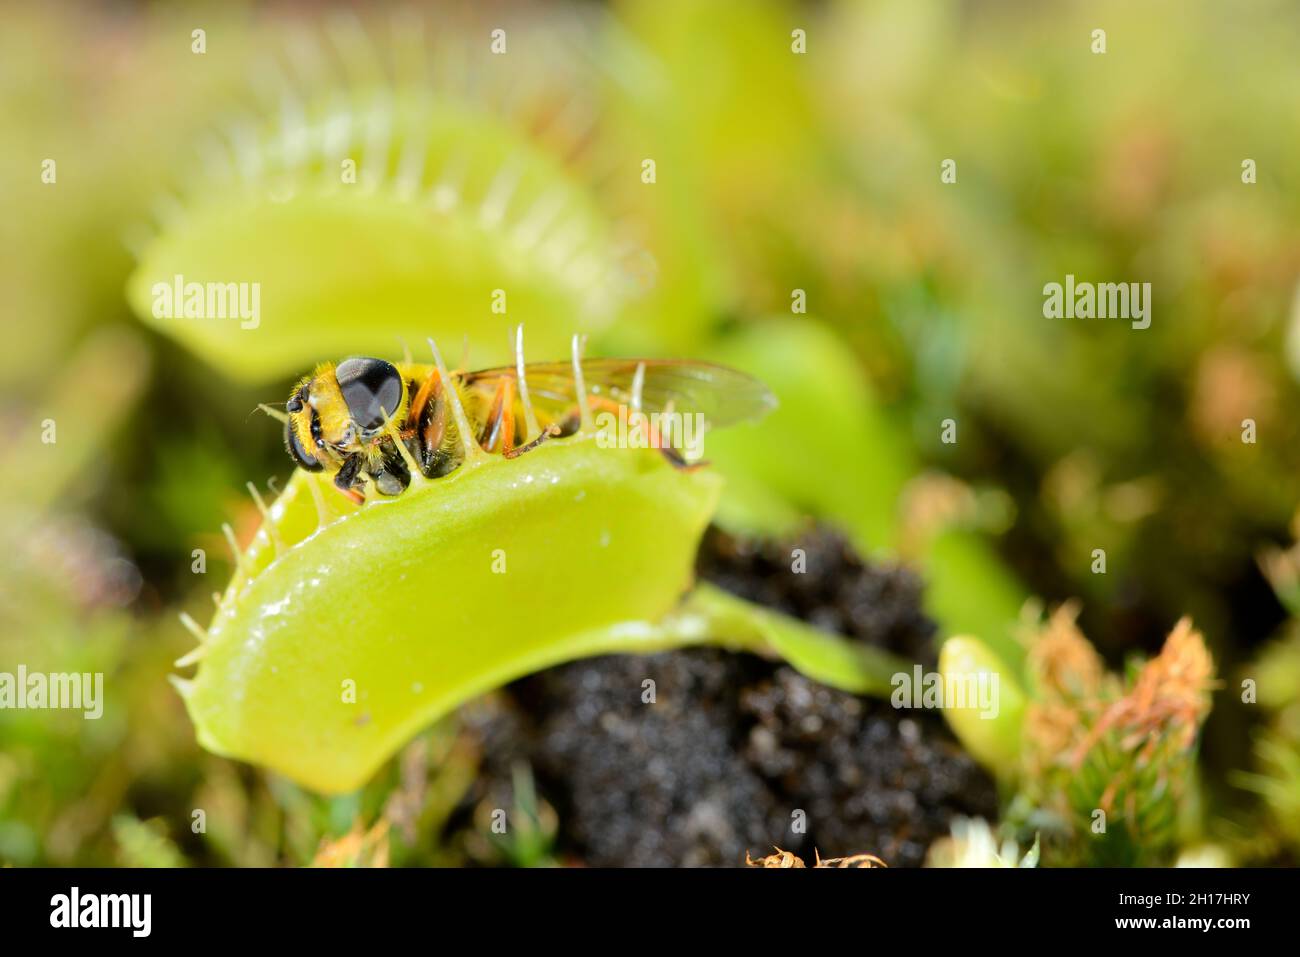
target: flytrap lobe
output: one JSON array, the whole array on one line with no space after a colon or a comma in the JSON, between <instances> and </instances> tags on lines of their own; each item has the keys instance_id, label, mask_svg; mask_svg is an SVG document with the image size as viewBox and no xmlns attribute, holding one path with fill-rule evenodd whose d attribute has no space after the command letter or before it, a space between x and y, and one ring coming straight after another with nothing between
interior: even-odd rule
<instances>
[{"instance_id":1,"label":"flytrap lobe","mask_svg":"<svg viewBox=\"0 0 1300 957\"><path fill-rule=\"evenodd\" d=\"M338 13L323 31L283 39L249 86L247 106L204 136L193 162L179 168L172 194L155 204L156 221L140 227L129 243L138 264L127 285L128 300L140 319L238 381L266 383L302 369L305 345L323 355L390 350L395 334L416 341L431 332L448 342L466 333L479 354L500 356L510 314L529 316L533 342L558 353L573 327L592 334L608 328L618 308L633 294L628 270L646 254L627 234L617 210L591 185L616 158L601 154L589 135L596 116L592 79L554 56L585 26L556 23L554 16L518 26L509 72L467 54L463 37L445 20L425 25L416 15L398 16L391 25ZM212 291L238 290L238 307L209 308ZM514 85L515 70L529 78L526 91ZM191 288L204 306L191 309ZM465 316L483 317L466 328Z\"/></svg>"},{"instance_id":2,"label":"flytrap lobe","mask_svg":"<svg viewBox=\"0 0 1300 957\"><path fill-rule=\"evenodd\" d=\"M264 765L320 792L344 792L358 787L414 733L460 704L521 675L578 657L710 643L784 657L815 678L851 691L883 693L900 662L710 588L693 586L694 552L717 504L722 479L702 464L684 461L675 448L619 448L596 413L633 401L644 414L672 405L719 426L759 416L772 402L762 385L736 371L700 363L581 359L576 338L571 362L526 365L518 337L516 365L482 372L450 371L434 346L432 365L397 362L398 390L384 369L354 378L326 365L296 387L282 417L313 462L296 470L247 549L235 547L236 569L207 630L197 628L201 645L181 662L198 666L193 679L175 679L204 746L217 753Z\"/></svg>"}]
</instances>

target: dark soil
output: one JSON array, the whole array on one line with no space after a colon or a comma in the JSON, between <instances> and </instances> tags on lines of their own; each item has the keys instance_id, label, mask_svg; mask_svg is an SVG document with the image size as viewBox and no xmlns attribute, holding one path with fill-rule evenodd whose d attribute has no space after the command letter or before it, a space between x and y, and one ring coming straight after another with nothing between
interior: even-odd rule
<instances>
[{"instance_id":1,"label":"dark soil","mask_svg":"<svg viewBox=\"0 0 1300 957\"><path fill-rule=\"evenodd\" d=\"M952 815L996 815L995 784L957 745L937 713L895 710L887 703L824 688L783 664L709 648L645 656L606 656L557 667L515 683L497 706L469 719L485 750L478 797L509 790L510 768L521 759L533 768L541 795L559 812L558 852L596 866L710 866L743 864L747 850L759 857L776 845L809 858L874 853L893 866L919 866L931 841L947 832ZM862 641L932 664L934 624L920 611L921 584L906 570L865 564L834 534L817 529L794 543L759 545L711 531L700 552L699 575L731 591ZM805 549L807 573L791 574L791 548ZM654 702L644 702L647 678L653 680Z\"/></svg>"}]
</instances>

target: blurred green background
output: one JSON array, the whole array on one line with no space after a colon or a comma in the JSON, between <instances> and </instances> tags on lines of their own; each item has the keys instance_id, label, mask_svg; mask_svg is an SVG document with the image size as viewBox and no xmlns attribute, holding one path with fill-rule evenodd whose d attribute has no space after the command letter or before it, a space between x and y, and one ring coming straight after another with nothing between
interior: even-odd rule
<instances>
[{"instance_id":1,"label":"blurred green background","mask_svg":"<svg viewBox=\"0 0 1300 957\"><path fill-rule=\"evenodd\" d=\"M1202 746L1196 832L1239 863L1293 859L1300 842L1300 681L1291 522L1300 498L1299 182L1300 12L1292 4L938 2L640 3L448 7L63 4L8 11L0 43L0 274L7 336L0 358L6 494L0 504L0 670L104 671L107 703L99 722L60 712L0 711L0 862L15 864L261 864L376 861L459 864L500 858L443 830L475 767L449 721L412 744L427 788L390 843L354 823L398 820L411 754L357 795L326 801L262 773L203 753L165 676L190 643L176 613L204 620L229 571L223 521L245 542L259 521L244 483L270 493L290 472L276 425L255 412L316 361L359 350L394 356L434 334L451 354L466 336L476 366L507 359L509 327L524 322L532 359L559 358L572 332L588 333L592 353L677 355L728 361L769 381L783 405L761 428L718 435L709 452L730 483L720 522L751 535L785 533L812 517L840 525L866 555L915 564L944 633L975 633L1013 663L1021 654L1010 629L1025 599L1082 599L1081 626L1112 665L1155 649L1181 614L1203 629L1223 682ZM153 319L148 287L174 274L262 283L261 326ZM1070 273L1085 281L1152 283L1152 325L1043 318L1042 287ZM1258 706L1238 703L1240 676L1268 675ZM355 158L359 182L340 187L339 162ZM508 313L491 311L496 287L509 289ZM944 419L956 422L956 444L940 441ZM206 832L193 831L192 809L206 808ZM944 160L956 160L956 183L940 181ZM1106 574L1091 572L1096 548L1106 549Z\"/></svg>"}]
</instances>

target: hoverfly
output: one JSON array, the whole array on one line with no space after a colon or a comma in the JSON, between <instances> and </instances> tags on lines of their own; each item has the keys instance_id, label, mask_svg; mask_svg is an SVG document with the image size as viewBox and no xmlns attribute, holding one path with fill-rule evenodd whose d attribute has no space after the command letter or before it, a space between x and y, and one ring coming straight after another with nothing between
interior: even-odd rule
<instances>
[{"instance_id":1,"label":"hoverfly","mask_svg":"<svg viewBox=\"0 0 1300 957\"><path fill-rule=\"evenodd\" d=\"M290 456L305 470L332 474L335 487L360 504L370 483L381 496L398 496L410 485L412 464L428 479L454 472L475 449L515 459L549 439L573 435L598 412L639 415L647 423L664 414L700 415L707 429L759 417L775 405L775 399L762 383L729 367L698 361L662 359L580 359L576 339L573 362L523 363L520 350L515 366L448 373L436 351L434 364L365 357L322 363L295 385L286 404L285 443ZM651 434L651 443L679 467L692 467L673 436Z\"/></svg>"}]
</instances>

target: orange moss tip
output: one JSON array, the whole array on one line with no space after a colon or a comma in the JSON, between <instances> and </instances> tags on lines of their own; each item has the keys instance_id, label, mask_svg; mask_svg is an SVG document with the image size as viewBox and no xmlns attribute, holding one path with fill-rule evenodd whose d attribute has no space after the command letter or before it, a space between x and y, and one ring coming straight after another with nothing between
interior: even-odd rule
<instances>
[{"instance_id":1,"label":"orange moss tip","mask_svg":"<svg viewBox=\"0 0 1300 957\"><path fill-rule=\"evenodd\" d=\"M1184 617L1175 625L1159 654L1144 665L1130 690L1108 706L1076 750L1071 764L1080 768L1090 748L1111 729L1119 733L1121 746L1129 752L1140 748L1139 761L1149 761L1162 741L1172 740L1181 751L1191 747L1211 706L1210 693L1215 685L1213 660L1200 632L1193 627L1190 618Z\"/></svg>"},{"instance_id":2,"label":"orange moss tip","mask_svg":"<svg viewBox=\"0 0 1300 957\"><path fill-rule=\"evenodd\" d=\"M1031 641L1026 660L1036 694L1043 699L1060 699L1068 701L1095 696L1101 692L1106 676L1104 662L1076 624L1081 607L1077 601L1068 601L1059 606L1052 614L1048 622Z\"/></svg>"},{"instance_id":3,"label":"orange moss tip","mask_svg":"<svg viewBox=\"0 0 1300 957\"><path fill-rule=\"evenodd\" d=\"M322 839L320 846L311 863L312 867L387 867L389 863L389 843L388 838L390 823L386 818L381 818L368 830L364 830L359 819L348 833L334 840Z\"/></svg>"}]
</instances>

